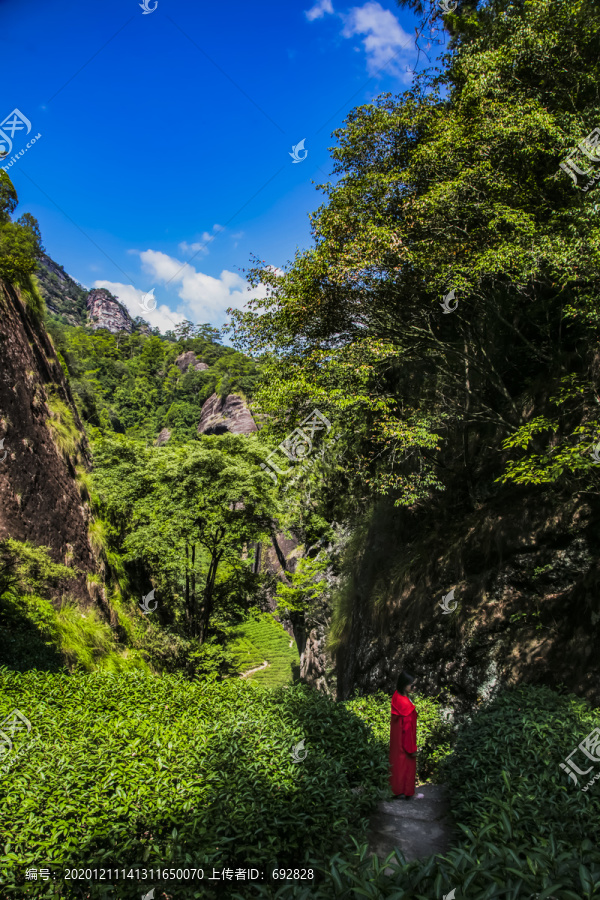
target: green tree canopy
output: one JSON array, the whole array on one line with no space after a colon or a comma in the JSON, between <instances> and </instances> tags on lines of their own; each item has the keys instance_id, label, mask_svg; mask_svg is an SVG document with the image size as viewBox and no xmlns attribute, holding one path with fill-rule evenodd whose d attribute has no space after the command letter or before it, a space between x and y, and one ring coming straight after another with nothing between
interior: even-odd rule
<instances>
[{"instance_id":1,"label":"green tree canopy","mask_svg":"<svg viewBox=\"0 0 600 900\"><path fill-rule=\"evenodd\" d=\"M593 193L585 193L585 177L576 186L558 166L600 123L598 41L599 24L594 3L535 1L487 4L478 11L463 3L463 35L446 58L443 74L425 74L399 98L388 94L350 113L333 150L335 184L322 185L327 200L311 218L315 246L297 256L283 276L260 264L253 269L250 282L266 284L266 297L252 301L247 311L231 311L237 346L266 356L264 388L256 398L280 435L315 405L344 428L348 470L383 493L393 492L399 503L413 503L443 483L445 467L471 469L473 433L501 452L503 441L519 433L548 391L559 391L564 377L579 376L590 384L593 348L598 332L600 275L599 206ZM593 408L579 406L578 422L588 422L587 446L598 416ZM587 143L587 167L594 171L594 152ZM444 458L443 447L452 438L453 459Z\"/></svg>"},{"instance_id":2,"label":"green tree canopy","mask_svg":"<svg viewBox=\"0 0 600 900\"><path fill-rule=\"evenodd\" d=\"M95 483L114 536L129 562L138 564L148 572L159 598L176 616L182 612L189 631L205 641L215 608L229 601L239 585L238 574L250 567L249 546L271 533L277 508L268 478L260 467L263 456L255 441L243 436L224 435L219 437L206 437L194 444L149 448L138 442L117 436L102 438L94 444Z\"/></svg>"}]
</instances>

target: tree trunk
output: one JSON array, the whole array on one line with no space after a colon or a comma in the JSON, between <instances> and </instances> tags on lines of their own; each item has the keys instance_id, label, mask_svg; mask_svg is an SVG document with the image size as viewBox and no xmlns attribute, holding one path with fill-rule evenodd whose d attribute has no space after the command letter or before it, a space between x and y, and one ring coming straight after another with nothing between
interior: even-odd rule
<instances>
[{"instance_id":1,"label":"tree trunk","mask_svg":"<svg viewBox=\"0 0 600 900\"><path fill-rule=\"evenodd\" d=\"M204 643L208 635L210 619L213 611L213 598L215 581L221 554L212 555L204 591L201 621L201 625L200 644Z\"/></svg>"},{"instance_id":2,"label":"tree trunk","mask_svg":"<svg viewBox=\"0 0 600 900\"><path fill-rule=\"evenodd\" d=\"M191 617L193 625L193 635L196 636L197 626L196 597L196 586L195 563L196 547L194 543L192 546L191 559Z\"/></svg>"},{"instance_id":3,"label":"tree trunk","mask_svg":"<svg viewBox=\"0 0 600 900\"><path fill-rule=\"evenodd\" d=\"M188 552L188 545L186 542L185 549L186 560L185 569L185 609L186 621L189 627L191 625L190 618L189 593L189 575Z\"/></svg>"}]
</instances>

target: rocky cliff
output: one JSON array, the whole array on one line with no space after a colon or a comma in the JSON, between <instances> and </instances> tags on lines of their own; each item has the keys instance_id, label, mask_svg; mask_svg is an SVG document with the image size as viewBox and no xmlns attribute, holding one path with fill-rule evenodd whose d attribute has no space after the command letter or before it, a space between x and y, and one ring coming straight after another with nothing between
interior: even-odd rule
<instances>
[{"instance_id":1,"label":"rocky cliff","mask_svg":"<svg viewBox=\"0 0 600 900\"><path fill-rule=\"evenodd\" d=\"M239 395L231 394L222 399L215 393L207 399L202 408L200 421L198 427L198 434L218 435L226 433L239 434L248 434L257 430L256 424L245 402Z\"/></svg>"},{"instance_id":2,"label":"rocky cliff","mask_svg":"<svg viewBox=\"0 0 600 900\"><path fill-rule=\"evenodd\" d=\"M471 512L456 510L434 522L415 511L378 509L361 541L345 552L346 568L342 590L332 591L334 605L323 605L323 622L309 631L301 663L302 676L308 681L345 699L357 688L366 694L379 689L392 692L399 668L418 675L419 688L429 693L441 692L449 708L461 713L494 694L502 684L533 683L564 686L596 705L600 702L600 673L597 660L600 637L600 510L596 497L566 497L560 506L541 490L501 489Z\"/></svg>"},{"instance_id":3,"label":"rocky cliff","mask_svg":"<svg viewBox=\"0 0 600 900\"><path fill-rule=\"evenodd\" d=\"M59 316L72 325L91 325L94 329L105 328L112 332L124 331L130 333L137 330L148 333L150 327L139 318L134 321L123 304L106 289L93 289L88 291L67 274L61 266L44 253L39 257L37 268L35 273L40 292L50 313Z\"/></svg>"},{"instance_id":4,"label":"rocky cliff","mask_svg":"<svg viewBox=\"0 0 600 900\"><path fill-rule=\"evenodd\" d=\"M133 333L133 322L126 308L106 289L100 288L91 290L87 296L86 303L91 326L95 329L105 328L114 333L122 331Z\"/></svg>"},{"instance_id":5,"label":"rocky cliff","mask_svg":"<svg viewBox=\"0 0 600 900\"><path fill-rule=\"evenodd\" d=\"M0 438L4 441L5 458L0 454L0 539L8 537L50 547L52 559L78 570L78 578L69 585L69 592L83 602L92 600L86 577L98 570L88 536L89 510L84 500L85 488L78 485L78 472L83 472L89 463L87 442L67 384L50 340L41 324L29 313L16 290L0 280Z\"/></svg>"},{"instance_id":6,"label":"rocky cliff","mask_svg":"<svg viewBox=\"0 0 600 900\"><path fill-rule=\"evenodd\" d=\"M85 325L87 321L87 309L86 302L88 291L79 284L66 273L63 267L53 261L45 252L40 256L35 274L37 279L40 292L46 303L47 308L50 313L61 316L71 325Z\"/></svg>"},{"instance_id":7,"label":"rocky cliff","mask_svg":"<svg viewBox=\"0 0 600 900\"><path fill-rule=\"evenodd\" d=\"M206 363L198 359L197 355L192 351L187 351L182 353L176 358L175 363L182 373L187 371L188 367L191 365L194 370L199 371L206 370L210 367Z\"/></svg>"}]
</instances>

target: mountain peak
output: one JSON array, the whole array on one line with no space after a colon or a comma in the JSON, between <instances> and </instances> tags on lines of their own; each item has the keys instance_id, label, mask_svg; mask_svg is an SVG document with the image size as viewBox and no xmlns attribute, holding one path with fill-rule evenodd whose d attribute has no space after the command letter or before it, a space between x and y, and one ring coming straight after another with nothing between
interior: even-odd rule
<instances>
[{"instance_id":1,"label":"mountain peak","mask_svg":"<svg viewBox=\"0 0 600 900\"><path fill-rule=\"evenodd\" d=\"M107 289L101 288L91 289L87 296L86 303L91 326L95 329L105 328L114 333L124 331L130 334L133 330L133 321L126 308Z\"/></svg>"}]
</instances>

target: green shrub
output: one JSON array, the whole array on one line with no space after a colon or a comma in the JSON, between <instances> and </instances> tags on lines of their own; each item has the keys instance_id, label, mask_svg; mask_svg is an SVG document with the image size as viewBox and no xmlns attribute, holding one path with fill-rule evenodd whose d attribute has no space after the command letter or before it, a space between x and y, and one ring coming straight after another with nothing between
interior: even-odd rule
<instances>
[{"instance_id":1,"label":"green shrub","mask_svg":"<svg viewBox=\"0 0 600 900\"><path fill-rule=\"evenodd\" d=\"M293 682L299 671L299 656L296 644L280 623L275 620L272 615L267 613L253 615L237 629L233 632L235 639L230 646L235 655L237 671L241 673L262 665L265 660L270 664L266 667L252 674L248 680L255 684L267 687L279 687Z\"/></svg>"},{"instance_id":2,"label":"green shrub","mask_svg":"<svg viewBox=\"0 0 600 900\"><path fill-rule=\"evenodd\" d=\"M190 682L179 676L148 677L132 671L126 677L100 672L89 674L12 673L0 669L0 720L16 707L31 721L33 731L22 739L38 741L0 780L3 837L0 868L12 874L4 889L9 897L42 896L43 886L24 882L17 866L100 865L112 859L127 865L145 861L149 867L187 860L209 867L295 865L307 855L342 849L349 834L364 835L364 817L378 797L388 767L369 728L343 706L304 686L270 691L239 680ZM119 888L119 900L141 896L139 882ZM302 763L293 763L292 748L304 739L307 753ZM358 796L350 790L361 783L364 791ZM173 897L191 896L174 888Z\"/></svg>"},{"instance_id":3,"label":"green shrub","mask_svg":"<svg viewBox=\"0 0 600 900\"><path fill-rule=\"evenodd\" d=\"M320 884L308 892L290 883L277 893L266 887L258 890L259 896L287 900L325 900L362 897L377 900L438 900L455 888L457 900L518 900L580 900L600 897L600 850L594 839L600 815L600 791L584 793L569 782L558 765L598 723L598 712L576 697L560 695L548 688L528 686L505 691L495 700L482 706L459 732L454 751L443 765L452 811L462 836L447 854L405 864L400 854L386 862L395 871L386 874L386 865L370 858L365 845L357 845L354 854L337 855L325 863L316 856L312 862L319 871Z\"/></svg>"}]
</instances>

